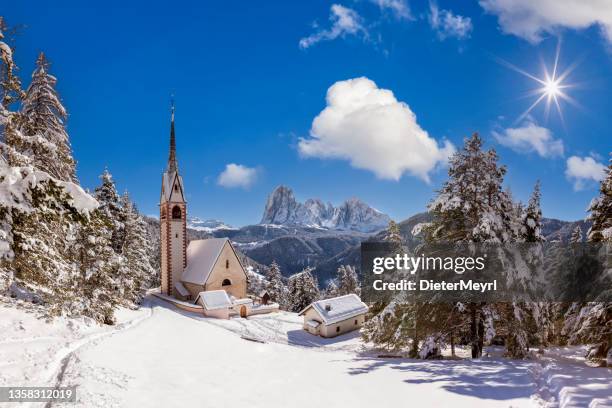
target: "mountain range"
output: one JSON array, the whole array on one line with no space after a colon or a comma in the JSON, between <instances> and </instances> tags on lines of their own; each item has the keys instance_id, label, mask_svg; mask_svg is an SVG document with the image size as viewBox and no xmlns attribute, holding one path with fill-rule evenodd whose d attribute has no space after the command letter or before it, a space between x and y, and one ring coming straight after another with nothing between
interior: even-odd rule
<instances>
[{"instance_id":1,"label":"mountain range","mask_svg":"<svg viewBox=\"0 0 612 408\"><path fill-rule=\"evenodd\" d=\"M371 207L356 197L343 202L340 206L336 207L330 203L325 204L321 199L307 199L303 204L297 201L292 190L288 187L280 185L268 197L260 224L266 224L292 226L306 226L336 230L357 231L369 233L386 228L390 220L389 216Z\"/></svg>"},{"instance_id":2,"label":"mountain range","mask_svg":"<svg viewBox=\"0 0 612 408\"><path fill-rule=\"evenodd\" d=\"M329 203L325 204L319 199L308 199L303 204L296 200L292 190L285 186L279 186L268 196L260 223L237 228L230 226L219 220L203 220L196 217L188 219L188 239L200 239L210 237L226 237L232 240L236 247L243 255L242 259L246 265L250 265L263 272L263 268L274 261L278 263L284 277L300 271L307 266L315 267L315 273L322 285L333 276L338 267L343 264L360 265L360 243L369 239L377 240L383 238L390 218L385 214L371 207L357 198L350 199L336 207ZM560 239L567 242L574 228L579 225L585 234L590 225L583 220L573 222L544 218L542 224L543 235L549 240ZM400 233L409 247L416 245L418 241L412 234L413 227L419 223L431 221L430 213L418 213L399 223ZM153 243L159 244L159 225L157 219L147 218Z\"/></svg>"}]
</instances>

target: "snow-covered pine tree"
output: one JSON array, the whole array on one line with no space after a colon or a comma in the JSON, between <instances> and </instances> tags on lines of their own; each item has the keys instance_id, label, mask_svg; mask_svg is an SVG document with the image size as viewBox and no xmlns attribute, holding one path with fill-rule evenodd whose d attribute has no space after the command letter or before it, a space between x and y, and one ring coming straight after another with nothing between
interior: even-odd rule
<instances>
[{"instance_id":1,"label":"snow-covered pine tree","mask_svg":"<svg viewBox=\"0 0 612 408\"><path fill-rule=\"evenodd\" d=\"M12 146L21 153L31 157L33 165L37 168L46 172L57 179L67 181L76 181L75 162L73 158L68 135L65 128L65 121L67 113L55 89L57 79L49 73L49 64L43 52L41 52L36 62L36 68L32 75L32 80L23 99L21 109L21 120L19 124L19 129L22 134L21 144Z\"/></svg>"},{"instance_id":2,"label":"snow-covered pine tree","mask_svg":"<svg viewBox=\"0 0 612 408\"><path fill-rule=\"evenodd\" d=\"M13 58L13 49L6 41L5 34L9 29L4 19L4 17L0 16L0 110L3 111L8 110L10 105L23 97L23 93L20 80L16 73L17 69L18 69ZM2 111L0 112L0 116L4 116Z\"/></svg>"},{"instance_id":3,"label":"snow-covered pine tree","mask_svg":"<svg viewBox=\"0 0 612 408\"><path fill-rule=\"evenodd\" d=\"M278 303L282 307L287 307L287 289L283 283L281 271L279 266L276 261L273 261L266 272L266 278L267 280L265 289L270 297L270 301Z\"/></svg>"},{"instance_id":4,"label":"snow-covered pine tree","mask_svg":"<svg viewBox=\"0 0 612 408\"><path fill-rule=\"evenodd\" d=\"M326 286L321 294L321 298L326 299L332 298L338 296L338 286L336 280L337 279L329 279Z\"/></svg>"},{"instance_id":5,"label":"snow-covered pine tree","mask_svg":"<svg viewBox=\"0 0 612 408\"><path fill-rule=\"evenodd\" d=\"M601 365L612 366L612 302L590 302L581 305L573 304L574 310L567 311L568 318L563 331L568 334L570 343L588 343L592 345L587 354L587 358ZM609 252L609 247L612 243L612 156L605 176L601 183L599 196L592 200L588 209L590 213L588 219L593 223L587 234L587 243L602 243L607 246L600 250Z\"/></svg>"},{"instance_id":6,"label":"snow-covered pine tree","mask_svg":"<svg viewBox=\"0 0 612 408\"><path fill-rule=\"evenodd\" d=\"M503 180L506 170L505 166L498 165L498 156L494 149L483 151L483 142L477 132L465 141L464 147L453 155L449 161L448 179L439 191L437 197L427 206L433 217L432 223L425 228L425 235L428 242L477 242L500 243L509 242L513 237L509 234L512 229L507 218L508 210L512 205L507 193L502 190Z\"/></svg>"},{"instance_id":7,"label":"snow-covered pine tree","mask_svg":"<svg viewBox=\"0 0 612 408\"><path fill-rule=\"evenodd\" d=\"M0 15L0 131L2 134L0 141L0 148L2 155L9 165L14 166L24 166L30 164L30 159L12 147L12 145L22 143L23 136L19 130L18 126L22 119L20 114L10 110L10 106L23 98L24 93L21 87L21 83L16 73L17 67L13 59L13 50L5 40L5 33L8 28L3 17Z\"/></svg>"},{"instance_id":8,"label":"snow-covered pine tree","mask_svg":"<svg viewBox=\"0 0 612 408\"><path fill-rule=\"evenodd\" d=\"M97 202L74 183L54 179L46 173L30 167L11 167L2 161L0 165L0 181L3 191L7 192L0 206L2 215L8 227L2 235L6 237L10 250L4 261L7 268L13 271L15 282L39 293L41 300L49 306L48 311L52 314L78 314L74 307L77 298L80 279L78 258L74 256L73 248L80 228L87 223L87 214L97 207Z\"/></svg>"},{"instance_id":9,"label":"snow-covered pine tree","mask_svg":"<svg viewBox=\"0 0 612 408\"><path fill-rule=\"evenodd\" d=\"M601 182L599 196L592 200L587 211L590 213L587 219L593 223L587 233L587 238L588 242L612 242L612 152L605 176Z\"/></svg>"},{"instance_id":10,"label":"snow-covered pine tree","mask_svg":"<svg viewBox=\"0 0 612 408\"><path fill-rule=\"evenodd\" d=\"M95 189L95 197L100 204L99 208L112 223L112 241L111 245L116 253L121 253L124 240L124 229L123 224L121 221L121 207L119 195L118 195L112 175L106 168L100 177L102 184Z\"/></svg>"},{"instance_id":11,"label":"snow-covered pine tree","mask_svg":"<svg viewBox=\"0 0 612 408\"><path fill-rule=\"evenodd\" d=\"M294 312L298 312L313 302L319 299L320 295L317 279L312 273L312 268L308 267L301 272L291 276L288 282L288 299L290 306L290 310Z\"/></svg>"},{"instance_id":12,"label":"snow-covered pine tree","mask_svg":"<svg viewBox=\"0 0 612 408\"><path fill-rule=\"evenodd\" d=\"M379 300L371 307L368 318L362 330L362 338L367 342L371 342L378 347L383 347L388 350L400 351L411 344L414 351L418 349L418 326L417 317L420 304L407 302L401 294L390 300ZM388 249L390 253L402 251L402 238L399 227L394 221L390 221L383 241L391 245ZM416 357L416 351L412 355Z\"/></svg>"},{"instance_id":13,"label":"snow-covered pine tree","mask_svg":"<svg viewBox=\"0 0 612 408\"><path fill-rule=\"evenodd\" d=\"M390 220L388 226L384 239L384 241L397 244L401 244L403 240L402 239L401 233L398 225L395 221L391 220L391 222Z\"/></svg>"},{"instance_id":14,"label":"snow-covered pine tree","mask_svg":"<svg viewBox=\"0 0 612 408\"><path fill-rule=\"evenodd\" d=\"M576 225L576 226L572 232L570 239L570 243L573 244L578 244L583 242L583 233L581 228L580 225Z\"/></svg>"},{"instance_id":15,"label":"snow-covered pine tree","mask_svg":"<svg viewBox=\"0 0 612 408\"><path fill-rule=\"evenodd\" d=\"M337 271L337 276L336 280L337 282L337 296L347 295L352 293L360 295L361 290L358 277L354 266L348 265L341 265Z\"/></svg>"},{"instance_id":16,"label":"snow-covered pine tree","mask_svg":"<svg viewBox=\"0 0 612 408\"><path fill-rule=\"evenodd\" d=\"M90 317L101 323L110 324L115 323L114 309L119 302L119 272L123 259L115 253L111 246L113 222L109 219L107 214L99 209L95 209L90 215L88 221L79 231L72 250L79 266L80 274L78 293L79 297L76 309L78 314L82 314Z\"/></svg>"},{"instance_id":17,"label":"snow-covered pine tree","mask_svg":"<svg viewBox=\"0 0 612 408\"><path fill-rule=\"evenodd\" d=\"M503 180L507 168L498 164L498 156L494 149L483 151L483 141L476 132L471 137L466 139L463 148L455 153L449 160L448 179L439 191L437 197L427 206L434 220L422 229L427 243L454 243L469 242L501 244L515 240L517 220L513 217L515 206L508 192L503 191ZM465 306L469 317L470 340L472 348L472 357L481 357L485 334L485 324L486 316L484 303L471 303Z\"/></svg>"},{"instance_id":18,"label":"snow-covered pine tree","mask_svg":"<svg viewBox=\"0 0 612 408\"><path fill-rule=\"evenodd\" d=\"M124 299L132 303L139 303L145 292L150 286L154 278L155 273L148 258L150 251L145 222L138 213L127 192L122 196L121 203L121 217L123 225L123 241L121 252L123 262L120 272L120 284L122 289Z\"/></svg>"},{"instance_id":19,"label":"snow-covered pine tree","mask_svg":"<svg viewBox=\"0 0 612 408\"><path fill-rule=\"evenodd\" d=\"M523 242L532 243L543 242L545 239L542 234L542 213L540 205L541 198L540 185L539 180L535 185L527 206L522 217L521 239Z\"/></svg>"}]
</instances>

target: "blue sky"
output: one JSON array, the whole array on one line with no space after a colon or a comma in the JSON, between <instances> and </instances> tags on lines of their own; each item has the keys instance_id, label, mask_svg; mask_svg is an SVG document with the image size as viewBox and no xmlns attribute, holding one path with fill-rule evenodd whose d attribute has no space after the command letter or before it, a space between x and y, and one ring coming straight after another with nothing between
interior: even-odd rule
<instances>
[{"instance_id":1,"label":"blue sky","mask_svg":"<svg viewBox=\"0 0 612 408\"><path fill-rule=\"evenodd\" d=\"M170 93L175 93L178 160L185 182L191 216L218 218L236 226L258 222L268 193L279 183L293 188L299 200L314 196L336 204L354 195L399 220L423 210L446 175L443 165L445 140L456 147L473 131L479 131L488 145L496 148L508 170L506 181L516 198L526 201L537 178L542 182L544 216L566 219L581 219L590 200L597 192L597 179L611 149L610 124L612 80L612 17L609 10L591 10L589 16L558 3L565 16L524 0L440 1L436 3L395 0L183 2L57 2L35 6L15 1L2 8L9 25L25 24L15 42L15 57L26 85L38 51L45 51L58 78L58 89L70 114L68 127L82 185L93 189L105 165L112 171L120 190L128 189L143 214L157 214L161 174L167 161ZM524 95L541 85L498 62L503 59L541 78L543 63L551 69L560 37L559 71L580 62L563 83L575 85L563 90L581 106L561 101L563 122L553 107L547 119L541 103L526 117L518 119L537 97ZM373 153L389 140L416 159L388 159ZM338 82L333 94L342 102L324 115L326 92ZM353 110L357 85L366 87L369 95ZM376 97L387 98L375 116L367 109L378 106ZM311 133L314 118L320 116L320 126ZM236 165L220 180L221 173L232 163ZM364 77L372 81L345 81Z\"/></svg>"}]
</instances>

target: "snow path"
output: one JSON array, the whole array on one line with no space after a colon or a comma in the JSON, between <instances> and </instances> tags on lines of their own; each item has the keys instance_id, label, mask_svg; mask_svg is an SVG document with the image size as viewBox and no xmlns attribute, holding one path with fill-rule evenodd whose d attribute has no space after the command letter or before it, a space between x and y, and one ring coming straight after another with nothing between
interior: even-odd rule
<instances>
[{"instance_id":1,"label":"snow path","mask_svg":"<svg viewBox=\"0 0 612 408\"><path fill-rule=\"evenodd\" d=\"M93 343L133 326L150 316L150 308L143 308L137 311L121 309L117 312L120 323L115 326L100 326L89 319L71 319L59 318L50 323L38 317L36 313L29 313L21 309L9 307L15 301L9 300L8 304L0 303L0 367L0 386L57 386L61 381L63 372L73 353L85 345ZM18 406L25 407L42 405L22 403ZM16 405L0 403L0 407Z\"/></svg>"}]
</instances>

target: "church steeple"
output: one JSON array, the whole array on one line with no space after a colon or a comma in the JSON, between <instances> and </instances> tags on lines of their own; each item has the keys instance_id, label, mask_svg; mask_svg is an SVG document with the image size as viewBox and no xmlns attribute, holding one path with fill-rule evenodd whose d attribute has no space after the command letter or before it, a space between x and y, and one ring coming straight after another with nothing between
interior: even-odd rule
<instances>
[{"instance_id":1,"label":"church steeple","mask_svg":"<svg viewBox=\"0 0 612 408\"><path fill-rule=\"evenodd\" d=\"M171 108L170 149L166 171L162 174L162 185L160 201L160 246L161 268L161 292L166 295L175 296L180 295L181 282L182 273L186 265L186 249L187 245L186 232L187 207L183 187L183 181L178 171L176 156L176 146L174 117L175 109L172 101Z\"/></svg>"},{"instance_id":2,"label":"church steeple","mask_svg":"<svg viewBox=\"0 0 612 408\"><path fill-rule=\"evenodd\" d=\"M171 108L171 118L170 141L170 149L167 170L168 173L172 173L177 171L176 151L175 128L174 120L175 110L174 101L172 101Z\"/></svg>"}]
</instances>

